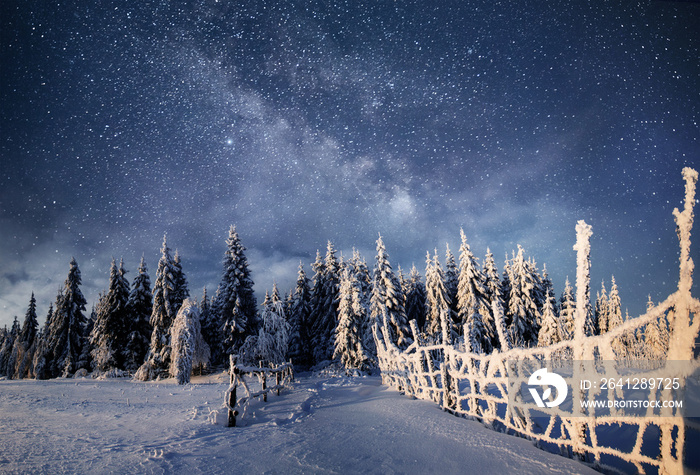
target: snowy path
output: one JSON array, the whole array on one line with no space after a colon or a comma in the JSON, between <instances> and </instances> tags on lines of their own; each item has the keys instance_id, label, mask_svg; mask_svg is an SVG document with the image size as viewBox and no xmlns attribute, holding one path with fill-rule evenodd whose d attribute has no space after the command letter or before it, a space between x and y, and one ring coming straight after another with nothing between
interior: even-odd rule
<instances>
[{"instance_id":1,"label":"snowy path","mask_svg":"<svg viewBox=\"0 0 700 475\"><path fill-rule=\"evenodd\" d=\"M380 385L378 378L299 378L292 389L279 396L271 395L267 404L253 402L244 427L228 428L210 423L210 410L219 409L227 383L225 374L193 379L194 384L182 387L170 381L159 383L141 383L123 380L97 381L92 380L0 381L0 473L186 473L190 475L201 473L472 473L596 473L575 461L547 453L534 447L531 442L492 431L475 422L453 417L429 402L412 400Z\"/></svg>"}]
</instances>

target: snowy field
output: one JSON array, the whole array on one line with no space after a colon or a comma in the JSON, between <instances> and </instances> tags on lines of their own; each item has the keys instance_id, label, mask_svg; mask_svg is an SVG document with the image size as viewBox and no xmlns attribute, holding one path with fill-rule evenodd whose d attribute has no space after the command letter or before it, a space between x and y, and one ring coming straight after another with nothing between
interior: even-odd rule
<instances>
[{"instance_id":1,"label":"snowy field","mask_svg":"<svg viewBox=\"0 0 700 475\"><path fill-rule=\"evenodd\" d=\"M224 427L223 395L228 385L228 376L224 373L194 378L192 384L180 387L172 380L145 383L128 380L77 379L0 381L0 473L9 473L235 473L476 473L480 475L495 473L598 473L575 461L539 450L529 441L489 430L476 422L451 416L429 402L411 399L381 385L378 377L344 378L303 374L280 396L271 395L266 403L254 401L241 427Z\"/></svg>"}]
</instances>

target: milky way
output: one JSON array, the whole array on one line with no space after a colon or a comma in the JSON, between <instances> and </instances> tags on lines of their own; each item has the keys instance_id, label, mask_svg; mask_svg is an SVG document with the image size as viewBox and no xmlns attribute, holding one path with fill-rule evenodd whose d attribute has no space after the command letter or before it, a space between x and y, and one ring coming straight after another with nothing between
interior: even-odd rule
<instances>
[{"instance_id":1,"label":"milky way","mask_svg":"<svg viewBox=\"0 0 700 475\"><path fill-rule=\"evenodd\" d=\"M106 285L111 257L122 258L133 274L142 253L154 273L163 236L180 252L193 296L217 287L229 224L235 224L246 248L259 295L276 280L284 292L290 287L300 260L307 266L329 239L347 256L356 246L372 266L376 236L382 234L394 266L424 268L425 251L435 249L444 256L446 242L455 252L462 227L474 252L482 258L489 246L502 270L504 257L519 245L550 273L559 294L566 278L575 276L574 225L581 218L593 225L592 279L594 292L614 274L625 306L633 314L642 311L648 295L658 302L675 288L678 246L671 212L683 199L682 167L700 165L698 116L700 105L700 4L693 2L417 2L393 1L347 2L206 1L202 2L54 2L9 0L0 5L0 180L0 325L24 314L32 291L36 292L42 316L65 278L72 255L83 271L84 291L91 303Z\"/></svg>"}]
</instances>

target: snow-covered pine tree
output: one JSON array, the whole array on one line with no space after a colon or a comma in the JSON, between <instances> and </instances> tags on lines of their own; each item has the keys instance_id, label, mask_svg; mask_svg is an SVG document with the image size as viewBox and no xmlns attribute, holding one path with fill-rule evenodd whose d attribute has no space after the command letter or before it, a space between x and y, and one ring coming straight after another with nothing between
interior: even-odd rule
<instances>
[{"instance_id":1,"label":"snow-covered pine tree","mask_svg":"<svg viewBox=\"0 0 700 475\"><path fill-rule=\"evenodd\" d=\"M134 279L127 302L128 324L127 342L124 351L124 369L133 373L143 364L149 348L150 340L153 329L150 323L150 318L153 307L153 299L150 279L144 257L142 256L138 269L138 273Z\"/></svg>"},{"instance_id":2,"label":"snow-covered pine tree","mask_svg":"<svg viewBox=\"0 0 700 475\"><path fill-rule=\"evenodd\" d=\"M176 315L185 299L189 298L189 292L187 280L181 264L181 257L178 250L176 249L173 259L173 281L175 286L173 290L173 313Z\"/></svg>"},{"instance_id":3,"label":"snow-covered pine tree","mask_svg":"<svg viewBox=\"0 0 700 475\"><path fill-rule=\"evenodd\" d=\"M46 336L54 314L53 303L50 303L46 318L42 330L37 334L37 338L36 348L34 354L33 364L34 372L34 378L40 380L48 378L46 364L47 364L48 344Z\"/></svg>"},{"instance_id":4,"label":"snow-covered pine tree","mask_svg":"<svg viewBox=\"0 0 700 475\"><path fill-rule=\"evenodd\" d=\"M290 328L288 356L295 364L305 366L311 363L311 351L309 337L309 321L311 309L311 297L310 282L304 270L302 262L300 260L298 271L297 279L295 287L291 295L288 314L288 321Z\"/></svg>"},{"instance_id":5,"label":"snow-covered pine tree","mask_svg":"<svg viewBox=\"0 0 700 475\"><path fill-rule=\"evenodd\" d=\"M444 276L438 256L436 249L432 259L428 251L426 258L426 292L427 314L425 329L426 335L431 337L438 342L442 333L441 322L441 314L449 312L449 302L444 283Z\"/></svg>"},{"instance_id":6,"label":"snow-covered pine tree","mask_svg":"<svg viewBox=\"0 0 700 475\"><path fill-rule=\"evenodd\" d=\"M118 268L114 257L111 263L109 285L103 304L97 314L90 337L90 341L92 345L92 364L95 371L102 373L112 370L124 370L125 355L130 325L127 303L129 298L129 284L126 279L122 261Z\"/></svg>"},{"instance_id":7,"label":"snow-covered pine tree","mask_svg":"<svg viewBox=\"0 0 700 475\"><path fill-rule=\"evenodd\" d=\"M175 319L171 328L172 355L170 373L180 385L189 384L193 368L207 366L209 361L209 347L202 337L199 307L193 299L185 299Z\"/></svg>"},{"instance_id":8,"label":"snow-covered pine tree","mask_svg":"<svg viewBox=\"0 0 700 475\"><path fill-rule=\"evenodd\" d=\"M510 290L508 314L510 318L509 330L512 341L515 346L536 346L539 329L539 311L537 307L535 290L537 286L537 281L531 270L531 266L525 261L522 247L518 245L518 252L512 261L511 267L512 275L510 283Z\"/></svg>"},{"instance_id":9,"label":"snow-covered pine tree","mask_svg":"<svg viewBox=\"0 0 700 475\"><path fill-rule=\"evenodd\" d=\"M465 321L460 314L459 302L457 297L459 281L459 272L455 257L451 251L448 244L446 242L445 267L445 271L444 275L445 281L445 288L449 303L449 320L452 322L451 329L453 335L458 335L462 333L462 325Z\"/></svg>"},{"instance_id":10,"label":"snow-covered pine tree","mask_svg":"<svg viewBox=\"0 0 700 475\"><path fill-rule=\"evenodd\" d=\"M7 341L8 339L8 330L6 326L0 330L0 377L7 377L7 368L8 352L12 352L12 349Z\"/></svg>"},{"instance_id":11,"label":"snow-covered pine tree","mask_svg":"<svg viewBox=\"0 0 700 475\"><path fill-rule=\"evenodd\" d=\"M372 282L373 286L370 302L370 313L372 321L381 321L385 318L388 325L390 334L399 348L405 348L412 342L411 333L405 311L404 297L398 279L394 274L381 236L378 237L376 249L377 253Z\"/></svg>"},{"instance_id":12,"label":"snow-covered pine tree","mask_svg":"<svg viewBox=\"0 0 700 475\"><path fill-rule=\"evenodd\" d=\"M337 321L338 290L339 276L339 264L333 244L328 241L325 259L319 266L320 253L317 252L317 259L313 266L315 270L313 292L311 303L312 310L311 325L311 336L312 348L315 364L331 359L334 348L333 338Z\"/></svg>"},{"instance_id":13,"label":"snow-covered pine tree","mask_svg":"<svg viewBox=\"0 0 700 475\"><path fill-rule=\"evenodd\" d=\"M614 276L612 276L610 293L608 299L608 331L612 330L623 323L621 308L621 302L617 285Z\"/></svg>"},{"instance_id":14,"label":"snow-covered pine tree","mask_svg":"<svg viewBox=\"0 0 700 475\"><path fill-rule=\"evenodd\" d=\"M597 292L594 310L595 330L596 334L601 334L606 333L609 329L609 324L608 322L609 318L608 297L604 281L601 284L601 290Z\"/></svg>"},{"instance_id":15,"label":"snow-covered pine tree","mask_svg":"<svg viewBox=\"0 0 700 475\"><path fill-rule=\"evenodd\" d=\"M82 283L81 274L76 260L72 257L68 275L61 293L57 299L50 327L46 331L45 337L47 344L47 377L52 378L62 376L69 376L80 369L87 369L88 363L84 349L89 348L85 332L87 320L83 313L85 309L86 301L80 289Z\"/></svg>"},{"instance_id":16,"label":"snow-covered pine tree","mask_svg":"<svg viewBox=\"0 0 700 475\"><path fill-rule=\"evenodd\" d=\"M15 342L19 337L20 329L20 325L17 317L15 315L13 324L10 330L5 329L4 333L4 337L0 346L0 376L5 376L9 378L12 378L16 364L13 354L13 350Z\"/></svg>"},{"instance_id":17,"label":"snow-covered pine tree","mask_svg":"<svg viewBox=\"0 0 700 475\"><path fill-rule=\"evenodd\" d=\"M573 289L567 276L565 283L565 287L560 299L559 330L559 337L560 341L570 340L573 338L574 330L575 301L574 298Z\"/></svg>"},{"instance_id":18,"label":"snow-covered pine tree","mask_svg":"<svg viewBox=\"0 0 700 475\"><path fill-rule=\"evenodd\" d=\"M372 329L374 323L371 318L372 279L365 260L356 249L353 249L353 256L348 262L346 266L353 275L359 286L355 305L360 306L355 313L364 315L361 325L361 334L362 344L367 361L367 366L376 366L377 359L376 346Z\"/></svg>"},{"instance_id":19,"label":"snow-covered pine tree","mask_svg":"<svg viewBox=\"0 0 700 475\"><path fill-rule=\"evenodd\" d=\"M493 313L493 304L496 300L501 306L501 310L503 307L503 303L501 291L501 284L493 255L488 247L484 261L483 270L485 280L484 285L486 289L490 315L490 321L493 322L493 334L491 344L492 348L498 348L501 343L498 337L496 317Z\"/></svg>"},{"instance_id":20,"label":"snow-covered pine tree","mask_svg":"<svg viewBox=\"0 0 700 475\"><path fill-rule=\"evenodd\" d=\"M258 334L257 341L256 356L258 360L264 364L269 364L278 365L283 364L288 350L289 334L289 326L286 320L282 303L278 292L276 299L273 287L273 293L268 304L264 308L262 318L262 325Z\"/></svg>"},{"instance_id":21,"label":"snow-covered pine tree","mask_svg":"<svg viewBox=\"0 0 700 475\"><path fill-rule=\"evenodd\" d=\"M426 292L425 285L422 281L421 275L414 264L410 271L407 281L407 286L404 292L406 299L406 313L408 320L416 320L417 328L422 329L425 325L427 309L426 308Z\"/></svg>"},{"instance_id":22,"label":"snow-covered pine tree","mask_svg":"<svg viewBox=\"0 0 700 475\"><path fill-rule=\"evenodd\" d=\"M361 285L356 276L350 269L346 268L342 274L339 287L338 323L335 338L334 359L339 360L346 370L365 370L367 366L367 358L363 345L363 323L367 320L366 309L362 301L362 292Z\"/></svg>"},{"instance_id":23,"label":"snow-covered pine tree","mask_svg":"<svg viewBox=\"0 0 700 475\"><path fill-rule=\"evenodd\" d=\"M492 342L495 336L495 327L489 307L488 290L485 284L486 280L485 276L479 267L476 258L471 251L462 228L460 234L461 239L459 269L457 292L458 324L455 333L460 334L461 326L466 322L471 340L472 351L488 353L492 352Z\"/></svg>"},{"instance_id":24,"label":"snow-covered pine tree","mask_svg":"<svg viewBox=\"0 0 700 475\"><path fill-rule=\"evenodd\" d=\"M545 347L560 342L559 319L556 313L556 308L554 304L555 300L553 290L548 289L544 304L542 311L542 321L538 337L538 347Z\"/></svg>"},{"instance_id":25,"label":"snow-covered pine tree","mask_svg":"<svg viewBox=\"0 0 700 475\"><path fill-rule=\"evenodd\" d=\"M171 351L170 328L176 315L173 310L179 307L178 296L175 291L177 287L175 279L177 273L165 236L156 273L156 278L153 289L153 306L151 314L150 323L153 329L151 336L149 349L144 362L137 371L134 378L142 381L164 378L168 378L171 360Z\"/></svg>"},{"instance_id":26,"label":"snow-covered pine tree","mask_svg":"<svg viewBox=\"0 0 700 475\"><path fill-rule=\"evenodd\" d=\"M217 327L218 320L212 308L213 299L209 298L206 287L204 287L201 299L199 302L199 309L201 329L201 333L203 338L210 350L210 364L213 359L211 355L213 352L211 348L217 345L220 347L220 339L222 334L221 329Z\"/></svg>"},{"instance_id":27,"label":"snow-covered pine tree","mask_svg":"<svg viewBox=\"0 0 700 475\"><path fill-rule=\"evenodd\" d=\"M226 244L227 248L224 255L222 277L212 307L214 318L219 322L215 325L223 330L223 335L218 338L211 338L213 364L222 364L227 354L236 354L247 336L257 335L258 327L257 304L253 289L254 285L248 265L247 259L244 252L246 249L241 242L235 226L231 226ZM225 343L221 346L217 344L219 340Z\"/></svg>"},{"instance_id":28,"label":"snow-covered pine tree","mask_svg":"<svg viewBox=\"0 0 700 475\"><path fill-rule=\"evenodd\" d=\"M21 379L29 377L33 374L33 363L34 353L36 346L38 323L36 311L36 300L33 292L32 292L29 305L20 331L18 337L14 343L13 353L15 354L15 362L14 375L7 375L15 379Z\"/></svg>"}]
</instances>

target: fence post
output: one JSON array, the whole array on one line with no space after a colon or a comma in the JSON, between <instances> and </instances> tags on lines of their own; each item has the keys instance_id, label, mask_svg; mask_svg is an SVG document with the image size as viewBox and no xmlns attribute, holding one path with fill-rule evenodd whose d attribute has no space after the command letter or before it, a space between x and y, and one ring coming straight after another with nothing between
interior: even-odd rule
<instances>
[{"instance_id":1,"label":"fence post","mask_svg":"<svg viewBox=\"0 0 700 475\"><path fill-rule=\"evenodd\" d=\"M266 372L262 371L261 373L262 377L262 381L263 401L267 403L267 395L266 388L267 390L266 377ZM263 366L262 361L260 361L259 365L262 370Z\"/></svg>"},{"instance_id":2,"label":"fence post","mask_svg":"<svg viewBox=\"0 0 700 475\"><path fill-rule=\"evenodd\" d=\"M233 409L235 407L237 396L236 398L237 379L238 369L236 366L236 358L234 355L230 355L230 385L232 386L231 390L229 394L228 407L229 405L228 414L228 427L236 427L236 417L239 412Z\"/></svg>"}]
</instances>

